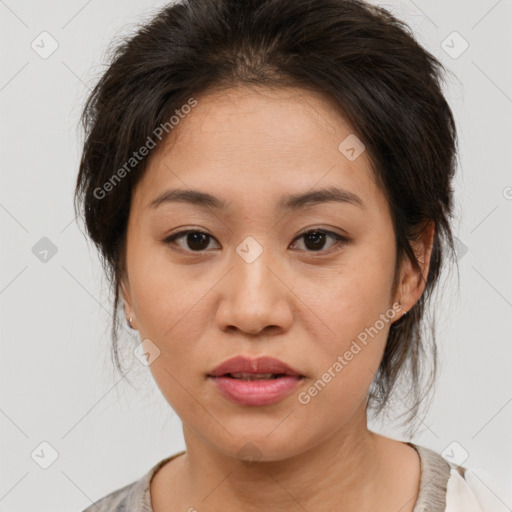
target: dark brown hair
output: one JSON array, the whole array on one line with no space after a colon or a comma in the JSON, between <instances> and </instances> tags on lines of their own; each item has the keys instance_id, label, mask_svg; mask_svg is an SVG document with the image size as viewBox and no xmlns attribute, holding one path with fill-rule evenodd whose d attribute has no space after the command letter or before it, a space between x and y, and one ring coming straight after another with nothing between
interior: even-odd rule
<instances>
[{"instance_id":1,"label":"dark brown hair","mask_svg":"<svg viewBox=\"0 0 512 512\"><path fill-rule=\"evenodd\" d=\"M135 169L113 183L113 175L127 163L137 149L147 144L148 138L191 98L215 89L227 89L233 86L297 87L326 93L335 100L359 139L365 144L376 182L389 201L396 237L397 255L394 292L401 263L408 257L420 269L410 243L418 237L429 220L435 223L435 236L425 291L413 308L391 326L384 355L369 393L368 408L380 415L399 377L405 377L409 409L406 422L410 424L436 378L437 361L434 321L425 323L425 310L447 255L456 261L450 221L452 214L452 181L457 163L457 139L454 118L441 89L444 69L441 63L417 42L409 27L384 9L356 0L190 0L168 5L114 48L107 67L86 102L81 118L85 139L75 193L75 210L83 215L88 235L97 247L114 295L112 336L116 367L123 373L118 354L119 287L124 268L124 249L131 194L147 166L148 157L137 162ZM429 383L422 383L428 355L432 355Z\"/></svg>"}]
</instances>

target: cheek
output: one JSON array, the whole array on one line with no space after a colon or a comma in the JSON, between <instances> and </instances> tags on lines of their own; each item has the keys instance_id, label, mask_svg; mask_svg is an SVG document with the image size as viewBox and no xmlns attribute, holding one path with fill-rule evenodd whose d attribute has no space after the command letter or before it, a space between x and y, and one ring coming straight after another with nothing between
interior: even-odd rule
<instances>
[{"instance_id":1,"label":"cheek","mask_svg":"<svg viewBox=\"0 0 512 512\"><path fill-rule=\"evenodd\" d=\"M377 322L383 314L393 312L390 302L390 295L393 272L393 260L383 252L372 251L360 252L354 254L353 261L349 261L339 270L334 269L322 280L316 280L308 284L308 289L304 294L310 307L323 320L335 341L344 344L357 337L357 335Z\"/></svg>"},{"instance_id":2,"label":"cheek","mask_svg":"<svg viewBox=\"0 0 512 512\"><path fill-rule=\"evenodd\" d=\"M326 383L323 399L339 409L341 401L351 405L365 394L373 379L381 360L391 324L395 317L396 313L389 301L394 265L393 254L388 248L386 253L382 247L380 251L369 251L365 254L359 253L353 264L344 266L343 271L331 272L331 277L323 282L312 284L305 296L311 309L322 320L322 336L312 334L315 341L320 382L319 389ZM321 286L322 293L318 293Z\"/></svg>"},{"instance_id":3,"label":"cheek","mask_svg":"<svg viewBox=\"0 0 512 512\"><path fill-rule=\"evenodd\" d=\"M178 265L172 262L165 247L148 244L144 247L134 247L131 254L130 283L132 290L133 307L140 326L140 334L147 338L154 339L156 343L161 343L165 340L174 339L180 339L185 335L190 340L197 339L201 332L201 318L206 319L202 300L208 291L209 287L201 277L201 271L198 267Z\"/></svg>"},{"instance_id":4,"label":"cheek","mask_svg":"<svg viewBox=\"0 0 512 512\"><path fill-rule=\"evenodd\" d=\"M199 403L191 399L191 394L198 384L202 384L202 374L209 369L205 352L200 342L210 327L209 322L212 305L208 303L207 292L211 286L206 286L204 282L190 277L189 273L179 270L167 262L163 266L148 260L137 268L134 267L130 280L133 292L134 308L139 326L139 333L141 340L149 339L158 349L158 357L150 364L149 368L157 385L168 402L176 413L183 418L201 418L204 410Z\"/></svg>"},{"instance_id":5,"label":"cheek","mask_svg":"<svg viewBox=\"0 0 512 512\"><path fill-rule=\"evenodd\" d=\"M331 293L332 300L325 303L321 315L329 327L329 334L325 335L326 330L322 328L323 336L315 336L310 356L314 360L316 372L314 376L297 397L297 409L312 430L325 430L327 423L329 432L335 432L357 412L365 408L367 394L381 361L394 311L385 306L386 293L382 293L382 300L378 300L374 297L378 292L374 289L365 290L355 285L347 296L338 291Z\"/></svg>"}]
</instances>

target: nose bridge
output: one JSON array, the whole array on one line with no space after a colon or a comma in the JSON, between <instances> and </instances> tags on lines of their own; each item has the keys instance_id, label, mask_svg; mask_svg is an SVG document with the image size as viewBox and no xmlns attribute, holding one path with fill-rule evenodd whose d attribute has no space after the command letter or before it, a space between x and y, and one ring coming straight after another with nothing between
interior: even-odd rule
<instances>
[{"instance_id":1,"label":"nose bridge","mask_svg":"<svg viewBox=\"0 0 512 512\"><path fill-rule=\"evenodd\" d=\"M270 248L262 237L259 242L255 237L249 236L238 245L233 253L230 265L232 269L226 282L223 295L223 302L220 306L218 320L225 327L229 325L234 326L246 332L256 333L268 326L275 326L286 328L291 319L291 312L287 297L288 290L278 277L279 273L278 264Z\"/></svg>"},{"instance_id":2,"label":"nose bridge","mask_svg":"<svg viewBox=\"0 0 512 512\"><path fill-rule=\"evenodd\" d=\"M242 287L245 286L246 296L254 295L256 297L261 292L268 292L274 283L268 283L276 279L268 267L272 266L273 259L270 246L266 240L262 242L262 238L258 242L254 237L250 236L245 239L237 246L234 257L234 267L235 279L240 281Z\"/></svg>"}]
</instances>

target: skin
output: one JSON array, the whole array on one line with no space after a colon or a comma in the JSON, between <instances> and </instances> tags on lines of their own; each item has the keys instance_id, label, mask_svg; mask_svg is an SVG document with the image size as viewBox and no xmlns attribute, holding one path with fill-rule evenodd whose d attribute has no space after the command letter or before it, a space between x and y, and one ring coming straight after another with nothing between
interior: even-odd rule
<instances>
[{"instance_id":1,"label":"skin","mask_svg":"<svg viewBox=\"0 0 512 512\"><path fill-rule=\"evenodd\" d=\"M412 511L419 490L420 468L417 452L406 444L368 430L365 399L382 357L391 323L412 307L424 291L424 280L408 261L402 266L397 294L391 295L396 253L393 227L388 202L371 177L369 156L364 152L352 162L337 147L353 131L329 96L301 89L236 88L199 95L197 105L174 129L169 138L151 154L148 169L133 192L127 232L126 270L121 289L126 313L143 340L150 339L161 352L149 367L165 399L182 420L186 452L162 467L150 483L154 511L195 509L203 511L309 510ZM255 407L237 405L222 397L206 374L223 361L239 353L253 357L268 355L282 360L306 376L298 389L276 404ZM403 307L306 406L298 402L298 392L309 389L364 330L400 300ZM360 196L365 209L352 204L328 202L286 213L275 208L279 197L326 186L342 187ZM153 209L147 205L163 191L179 188L201 189L228 201L226 212L184 203L168 203ZM414 247L426 277L432 248L432 224ZM328 235L318 251L303 233L314 228L331 231L350 239L338 246ZM264 250L250 265L235 250L250 235ZM189 229L209 233L199 253L187 236L166 244L165 237ZM256 446L261 454L257 464L247 465L237 453L248 442Z\"/></svg>"}]
</instances>

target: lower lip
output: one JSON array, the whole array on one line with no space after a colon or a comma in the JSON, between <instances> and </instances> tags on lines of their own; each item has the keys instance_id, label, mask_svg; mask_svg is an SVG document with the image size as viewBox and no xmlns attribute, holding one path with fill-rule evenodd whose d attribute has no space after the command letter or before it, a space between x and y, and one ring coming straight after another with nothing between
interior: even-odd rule
<instances>
[{"instance_id":1,"label":"lower lip","mask_svg":"<svg viewBox=\"0 0 512 512\"><path fill-rule=\"evenodd\" d=\"M298 376L287 376L274 379L264 379L251 381L231 378L222 376L223 377L209 377L216 385L222 395L236 404L254 406L265 405L275 403L281 400L295 389L303 379Z\"/></svg>"}]
</instances>

